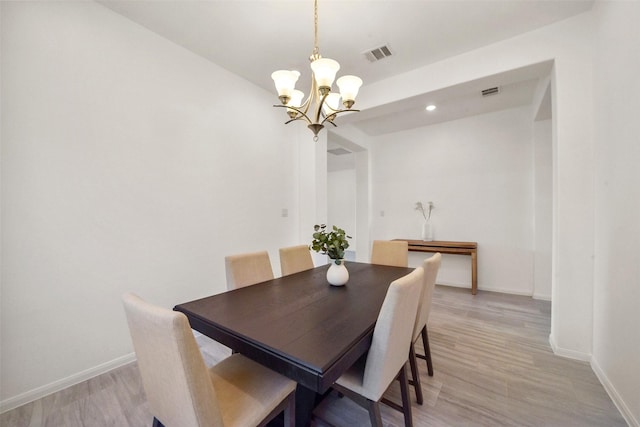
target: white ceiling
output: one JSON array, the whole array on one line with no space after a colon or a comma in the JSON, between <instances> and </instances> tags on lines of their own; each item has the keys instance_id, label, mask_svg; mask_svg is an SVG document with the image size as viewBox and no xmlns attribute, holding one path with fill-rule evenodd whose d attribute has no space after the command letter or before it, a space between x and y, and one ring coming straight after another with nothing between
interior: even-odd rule
<instances>
[{"instance_id":1,"label":"white ceiling","mask_svg":"<svg viewBox=\"0 0 640 427\"><path fill-rule=\"evenodd\" d=\"M342 67L338 75L355 74L365 80L361 92L371 83L535 29L589 10L594 0L504 0L496 1L474 0L319 0L319 45L322 56L338 60ZM241 0L179 1L100 0L101 4L259 86L274 93L274 104L277 100L270 73L278 69L296 69L302 73L298 84L303 91L308 90L309 74L308 59L313 47L313 0ZM550 71L547 63L427 94L348 116L348 121L372 136L530 103L536 81ZM384 44L390 46L394 56L373 63L368 61L362 53ZM478 91L493 86L501 86L501 93L492 97L478 97ZM427 102L435 102L439 108L429 115L423 110Z\"/></svg>"}]
</instances>

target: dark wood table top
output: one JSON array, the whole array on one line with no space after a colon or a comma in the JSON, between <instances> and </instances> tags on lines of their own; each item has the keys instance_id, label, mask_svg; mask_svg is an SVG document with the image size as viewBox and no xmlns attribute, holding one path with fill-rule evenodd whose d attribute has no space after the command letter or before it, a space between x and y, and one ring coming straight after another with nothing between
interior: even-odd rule
<instances>
[{"instance_id":1,"label":"dark wood table top","mask_svg":"<svg viewBox=\"0 0 640 427\"><path fill-rule=\"evenodd\" d=\"M327 265L302 272L190 302L178 305L173 309L185 313L194 329L262 364L293 379L311 390L321 393L325 392L341 374L368 350L376 320L388 287L392 281L409 273L414 269L351 262L346 264L351 277L344 287L331 287L326 280Z\"/></svg>"}]
</instances>

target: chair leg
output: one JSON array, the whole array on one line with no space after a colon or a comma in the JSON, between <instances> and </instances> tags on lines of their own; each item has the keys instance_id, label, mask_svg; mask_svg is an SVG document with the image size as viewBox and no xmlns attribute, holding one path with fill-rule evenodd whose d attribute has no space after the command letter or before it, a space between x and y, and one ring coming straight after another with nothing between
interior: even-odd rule
<instances>
[{"instance_id":1,"label":"chair leg","mask_svg":"<svg viewBox=\"0 0 640 427\"><path fill-rule=\"evenodd\" d=\"M417 366L417 362L414 345L415 344L411 343L410 348L409 360L412 376L412 384L414 387L416 396L416 400L419 405L423 405L423 395L420 381L419 372Z\"/></svg>"},{"instance_id":2,"label":"chair leg","mask_svg":"<svg viewBox=\"0 0 640 427\"><path fill-rule=\"evenodd\" d=\"M383 427L380 410L379 406L379 402L375 402L368 399L368 409L370 420L372 427Z\"/></svg>"},{"instance_id":3,"label":"chair leg","mask_svg":"<svg viewBox=\"0 0 640 427\"><path fill-rule=\"evenodd\" d=\"M427 362L428 374L429 376L433 376L433 365L431 356L429 343L427 330L427 326L425 325L421 332L425 354L426 364Z\"/></svg>"},{"instance_id":4,"label":"chair leg","mask_svg":"<svg viewBox=\"0 0 640 427\"><path fill-rule=\"evenodd\" d=\"M380 409L379 406L379 402L372 401L359 394L348 389L343 387L336 383L332 387L333 389L347 397L360 406L367 409L372 427L383 427Z\"/></svg>"},{"instance_id":5,"label":"chair leg","mask_svg":"<svg viewBox=\"0 0 640 427\"><path fill-rule=\"evenodd\" d=\"M411 404L411 400L409 396L407 376L406 369L406 364L401 369L399 378L400 382L402 401L403 411L405 423L405 427L413 427L412 414Z\"/></svg>"},{"instance_id":6,"label":"chair leg","mask_svg":"<svg viewBox=\"0 0 640 427\"><path fill-rule=\"evenodd\" d=\"M164 426L158 419L154 417L152 427L164 427Z\"/></svg>"},{"instance_id":7,"label":"chair leg","mask_svg":"<svg viewBox=\"0 0 640 427\"><path fill-rule=\"evenodd\" d=\"M296 418L295 413L295 391L288 398L287 405L284 410L284 420L283 427L295 427Z\"/></svg>"}]
</instances>

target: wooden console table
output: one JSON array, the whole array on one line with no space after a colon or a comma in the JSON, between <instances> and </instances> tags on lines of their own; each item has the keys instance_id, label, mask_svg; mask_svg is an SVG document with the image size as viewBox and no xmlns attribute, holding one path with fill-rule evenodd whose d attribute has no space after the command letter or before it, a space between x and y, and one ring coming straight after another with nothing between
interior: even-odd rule
<instances>
[{"instance_id":1,"label":"wooden console table","mask_svg":"<svg viewBox=\"0 0 640 427\"><path fill-rule=\"evenodd\" d=\"M395 240L408 241L408 250L410 251L435 253L438 252L445 254L451 254L470 255L472 263L471 279L472 287L472 293L474 296L477 292L477 242L464 242L442 241L430 241L399 239L394 239Z\"/></svg>"}]
</instances>

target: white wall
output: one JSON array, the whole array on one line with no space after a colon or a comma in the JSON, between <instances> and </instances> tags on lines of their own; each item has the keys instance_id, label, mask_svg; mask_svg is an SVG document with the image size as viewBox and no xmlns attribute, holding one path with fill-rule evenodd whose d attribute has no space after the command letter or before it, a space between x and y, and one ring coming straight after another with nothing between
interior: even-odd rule
<instances>
[{"instance_id":1,"label":"white wall","mask_svg":"<svg viewBox=\"0 0 640 427\"><path fill-rule=\"evenodd\" d=\"M297 145L279 110L271 108L274 96L93 2L2 2L2 303L1 396L3 410L130 359L132 350L120 301L121 294L131 289L152 302L166 306L225 290L224 255L269 248L277 272L277 248L298 239L296 231L298 192ZM289 208L289 217L282 218L282 208Z\"/></svg>"},{"instance_id":2,"label":"white wall","mask_svg":"<svg viewBox=\"0 0 640 427\"><path fill-rule=\"evenodd\" d=\"M155 302L167 305L224 288L223 254L266 247L273 251L280 244L299 242L308 224L322 218L324 191L320 183L304 181L305 166L281 167L305 157L279 113L270 108L274 97L91 2L55 3L0 2L2 25L2 177L2 338L0 392L3 408L21 393L84 373L131 351L118 298L123 290L134 289ZM638 203L638 94L638 2L596 2L595 11L368 86L358 99L362 109L553 58L554 139L553 288L552 344L560 354L587 359L593 350L592 365L634 426L640 416L638 311ZM243 87L232 92L259 126L249 128L226 106L225 87ZM315 185L312 211L306 212L307 187ZM314 165L322 161L322 154L312 153ZM290 209L287 219L280 216L282 207ZM298 224L298 236L289 234ZM597 55L592 57L595 36Z\"/></svg>"},{"instance_id":3,"label":"white wall","mask_svg":"<svg viewBox=\"0 0 640 427\"><path fill-rule=\"evenodd\" d=\"M596 146L597 172L595 181L596 203L594 318L592 366L632 426L640 426L640 320L640 245L640 169L638 165L640 158L640 33L640 2L597 2L595 8L597 41L595 59L596 121Z\"/></svg>"},{"instance_id":4,"label":"white wall","mask_svg":"<svg viewBox=\"0 0 640 427\"><path fill-rule=\"evenodd\" d=\"M534 192L534 242L533 246L534 256L534 298L550 300L552 293L552 271L551 267L552 231L552 127L551 119L533 122Z\"/></svg>"},{"instance_id":5,"label":"white wall","mask_svg":"<svg viewBox=\"0 0 640 427\"><path fill-rule=\"evenodd\" d=\"M319 132L318 141L314 142L312 133L302 123L291 123L296 128L290 128L296 137L296 144L299 152L298 159L297 196L297 205L299 209L299 215L298 232L294 239L288 242L286 246L311 243L314 225L318 224L327 223L327 132ZM313 261L316 266L326 264L328 260L327 256L312 252Z\"/></svg>"},{"instance_id":6,"label":"white wall","mask_svg":"<svg viewBox=\"0 0 640 427\"><path fill-rule=\"evenodd\" d=\"M337 226L345 230L348 235L353 238L349 240L350 246L349 251L355 251L357 241L355 232L356 230L356 171L354 167L353 169L345 169L337 171L329 172L327 176L327 198L328 220L327 225L332 226Z\"/></svg>"},{"instance_id":7,"label":"white wall","mask_svg":"<svg viewBox=\"0 0 640 427\"><path fill-rule=\"evenodd\" d=\"M370 162L369 152L370 148L370 137L354 126L348 124L342 125L331 130L329 137L332 142L344 147L353 153L353 166L355 170L355 221L354 244L349 248L355 251L356 260L360 262L369 262L371 246L371 201ZM329 161L328 168L332 170L331 165Z\"/></svg>"},{"instance_id":8,"label":"white wall","mask_svg":"<svg viewBox=\"0 0 640 427\"><path fill-rule=\"evenodd\" d=\"M419 239L423 217L413 209L417 201L426 202L433 201L435 206L431 216L435 239L458 241L477 241L479 246L478 267L478 289L492 290L531 295L533 290L533 277L532 226L533 222L532 165L532 126L529 107L521 107L378 137L372 147L373 218L372 237L379 239L408 238ZM437 283L470 287L471 278L469 257L445 255ZM411 265L419 265L425 255L411 253Z\"/></svg>"},{"instance_id":9,"label":"white wall","mask_svg":"<svg viewBox=\"0 0 640 427\"><path fill-rule=\"evenodd\" d=\"M481 48L369 85L359 97L360 108L371 108L421 93L425 93L517 68L550 60L554 61L552 76L553 120L554 135L553 148L554 163L553 170L553 235L552 320L550 340L556 353L576 358L589 359L592 347L593 303L593 259L594 202L593 181L594 177L593 136L593 15L588 12L546 27Z\"/></svg>"}]
</instances>

